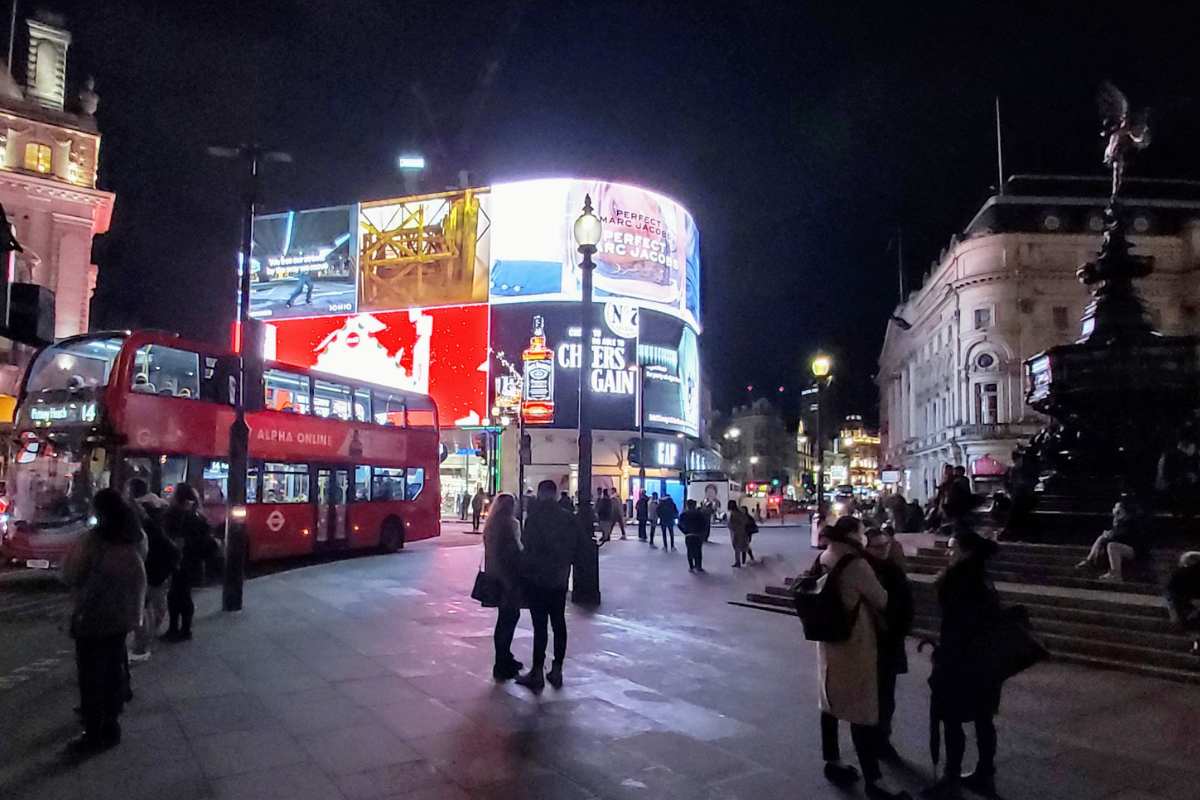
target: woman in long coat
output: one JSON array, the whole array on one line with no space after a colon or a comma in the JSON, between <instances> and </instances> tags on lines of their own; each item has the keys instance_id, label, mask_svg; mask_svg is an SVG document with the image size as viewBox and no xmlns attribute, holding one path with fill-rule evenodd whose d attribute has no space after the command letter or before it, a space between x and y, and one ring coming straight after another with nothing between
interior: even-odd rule
<instances>
[{"instance_id":1,"label":"woman in long coat","mask_svg":"<svg viewBox=\"0 0 1200 800\"><path fill-rule=\"evenodd\" d=\"M835 784L844 786L857 780L858 774L853 767L841 764L838 740L838 720L849 722L853 741L865 782L865 793L872 798L905 798L907 794L892 792L880 785L882 776L877 749L877 726L879 722L878 625L889 598L864 555L860 520L844 517L824 530L827 547L818 560L818 569L823 573L831 572L843 559L851 559L840 571L836 585L844 607L853 619L850 636L843 642L818 642L818 671L820 684L821 734L826 777Z\"/></svg>"},{"instance_id":2,"label":"woman in long coat","mask_svg":"<svg viewBox=\"0 0 1200 800\"><path fill-rule=\"evenodd\" d=\"M728 519L727 523L735 558L733 568L740 568L746 561L746 552L749 546L749 530L751 518L747 512L740 508L735 500L729 500L728 505Z\"/></svg>"},{"instance_id":3,"label":"woman in long coat","mask_svg":"<svg viewBox=\"0 0 1200 800\"><path fill-rule=\"evenodd\" d=\"M519 523L515 515L516 502L513 494L501 493L496 498L484 527L484 573L500 581L504 591L497 613L497 620L494 633L495 658L492 677L501 681L515 678L524 666L512 656L511 643L519 620L521 604L519 574L521 552Z\"/></svg>"}]
</instances>

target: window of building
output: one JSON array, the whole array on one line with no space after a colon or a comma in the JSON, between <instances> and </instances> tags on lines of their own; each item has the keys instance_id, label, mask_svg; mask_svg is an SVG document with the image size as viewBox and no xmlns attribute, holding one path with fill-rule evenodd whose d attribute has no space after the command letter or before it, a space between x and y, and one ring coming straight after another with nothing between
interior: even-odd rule
<instances>
[{"instance_id":1,"label":"window of building","mask_svg":"<svg viewBox=\"0 0 1200 800\"><path fill-rule=\"evenodd\" d=\"M269 369L264 372L265 400L267 410L283 411L289 413L310 414L310 380L308 376L283 371L276 369Z\"/></svg>"},{"instance_id":2,"label":"window of building","mask_svg":"<svg viewBox=\"0 0 1200 800\"><path fill-rule=\"evenodd\" d=\"M370 390L361 388L354 388L354 417L355 421L368 422L372 421L371 408L371 395Z\"/></svg>"},{"instance_id":3,"label":"window of building","mask_svg":"<svg viewBox=\"0 0 1200 800\"><path fill-rule=\"evenodd\" d=\"M52 166L52 150L48 145L38 142L30 142L25 145L24 160L24 168L28 170L46 174L51 172Z\"/></svg>"},{"instance_id":4,"label":"window of building","mask_svg":"<svg viewBox=\"0 0 1200 800\"><path fill-rule=\"evenodd\" d=\"M400 427L407 427L407 398L399 394L383 390L374 390L372 400L372 407L374 419L377 424Z\"/></svg>"},{"instance_id":5,"label":"window of building","mask_svg":"<svg viewBox=\"0 0 1200 800\"><path fill-rule=\"evenodd\" d=\"M1061 331L1067 330L1070 324L1069 317L1069 311L1067 307L1063 306L1056 306L1052 308L1053 319L1053 323L1056 330Z\"/></svg>"},{"instance_id":6,"label":"window of building","mask_svg":"<svg viewBox=\"0 0 1200 800\"><path fill-rule=\"evenodd\" d=\"M405 499L411 501L417 499L424 486L424 468L418 467L409 467L407 471L405 494Z\"/></svg>"},{"instance_id":7,"label":"window of building","mask_svg":"<svg viewBox=\"0 0 1200 800\"><path fill-rule=\"evenodd\" d=\"M401 468L384 468L374 467L371 491L371 500L380 501L398 500L405 498L405 470Z\"/></svg>"},{"instance_id":8,"label":"window of building","mask_svg":"<svg viewBox=\"0 0 1200 800\"><path fill-rule=\"evenodd\" d=\"M131 388L135 392L198 399L200 392L199 355L194 352L158 345L145 345L137 350Z\"/></svg>"},{"instance_id":9,"label":"window of building","mask_svg":"<svg viewBox=\"0 0 1200 800\"><path fill-rule=\"evenodd\" d=\"M313 393L313 411L316 416L350 421L352 413L352 393L349 386L315 378Z\"/></svg>"},{"instance_id":10,"label":"window of building","mask_svg":"<svg viewBox=\"0 0 1200 800\"><path fill-rule=\"evenodd\" d=\"M977 368L983 370L987 370L993 368L995 365L995 357L989 353L983 353L976 357L975 363Z\"/></svg>"},{"instance_id":11,"label":"window of building","mask_svg":"<svg viewBox=\"0 0 1200 800\"><path fill-rule=\"evenodd\" d=\"M974 310L974 330L986 330L992 326L992 309L990 308L978 308Z\"/></svg>"},{"instance_id":12,"label":"window of building","mask_svg":"<svg viewBox=\"0 0 1200 800\"><path fill-rule=\"evenodd\" d=\"M307 464L293 464L268 462L263 465L263 488L262 497L264 503L306 503L309 498L309 472Z\"/></svg>"},{"instance_id":13,"label":"window of building","mask_svg":"<svg viewBox=\"0 0 1200 800\"><path fill-rule=\"evenodd\" d=\"M978 424L994 424L998 422L998 383L976 383L974 397L976 420Z\"/></svg>"},{"instance_id":14,"label":"window of building","mask_svg":"<svg viewBox=\"0 0 1200 800\"><path fill-rule=\"evenodd\" d=\"M359 465L355 467L354 478L354 499L359 502L371 500L371 467L364 465Z\"/></svg>"}]
</instances>

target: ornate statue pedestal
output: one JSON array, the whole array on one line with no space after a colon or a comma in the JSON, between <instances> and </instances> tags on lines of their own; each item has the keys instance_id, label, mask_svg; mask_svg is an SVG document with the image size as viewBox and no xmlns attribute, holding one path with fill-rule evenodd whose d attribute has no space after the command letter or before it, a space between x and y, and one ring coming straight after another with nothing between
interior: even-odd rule
<instances>
[{"instance_id":1,"label":"ornate statue pedestal","mask_svg":"<svg viewBox=\"0 0 1200 800\"><path fill-rule=\"evenodd\" d=\"M1144 497L1151 495L1158 456L1174 444L1181 425L1191 414L1200 396L1200 338L1151 335L1110 343L1089 341L1055 347L1026 361L1029 405L1057 421L1034 441L1043 474L1033 529L1057 528L1055 540L1073 539L1077 527L1094 537L1103 528L1115 500L1125 491Z\"/></svg>"}]
</instances>

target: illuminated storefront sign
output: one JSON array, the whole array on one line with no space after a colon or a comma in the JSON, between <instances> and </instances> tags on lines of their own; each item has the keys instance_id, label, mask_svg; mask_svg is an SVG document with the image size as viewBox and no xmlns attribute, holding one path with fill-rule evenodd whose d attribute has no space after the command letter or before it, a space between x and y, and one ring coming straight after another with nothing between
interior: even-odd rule
<instances>
[{"instance_id":1,"label":"illuminated storefront sign","mask_svg":"<svg viewBox=\"0 0 1200 800\"><path fill-rule=\"evenodd\" d=\"M256 217L251 264L251 317L272 319L353 312L356 307L356 264L355 206L341 206L332 208L289 212Z\"/></svg>"},{"instance_id":2,"label":"illuminated storefront sign","mask_svg":"<svg viewBox=\"0 0 1200 800\"><path fill-rule=\"evenodd\" d=\"M638 360L644 369L645 389L645 424L647 428L681 432L694 436L699 434L700 396L700 374L698 338L693 330L679 320L647 309L639 315Z\"/></svg>"},{"instance_id":3,"label":"illuminated storefront sign","mask_svg":"<svg viewBox=\"0 0 1200 800\"><path fill-rule=\"evenodd\" d=\"M472 305L282 321L268 324L266 334L266 357L355 379L431 395L437 404L442 426L479 425L487 415L488 373L488 306Z\"/></svg>"}]
</instances>

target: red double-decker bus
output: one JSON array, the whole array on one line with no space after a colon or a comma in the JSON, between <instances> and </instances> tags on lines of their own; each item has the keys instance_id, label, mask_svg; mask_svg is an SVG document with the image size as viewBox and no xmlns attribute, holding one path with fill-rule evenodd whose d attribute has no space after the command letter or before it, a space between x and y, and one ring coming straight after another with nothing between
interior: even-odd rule
<instances>
[{"instance_id":1,"label":"red double-decker bus","mask_svg":"<svg viewBox=\"0 0 1200 800\"><path fill-rule=\"evenodd\" d=\"M192 484L203 497L205 515L221 535L225 521L228 480L228 432L235 415L232 402L236 385L236 357L220 348L188 342L168 332L101 332L70 338L41 350L27 371L14 422L15 446L7 483L9 505L0 543L0 556L33 567L53 567L88 524L91 495L101 487L123 488L129 479L142 476L156 493L167 497L178 482ZM438 470L440 449L436 405L428 396L267 362L260 385L247 390L263 394L246 417L251 431L246 516L251 561L337 550L378 547L387 552L440 533Z\"/></svg>"}]
</instances>

